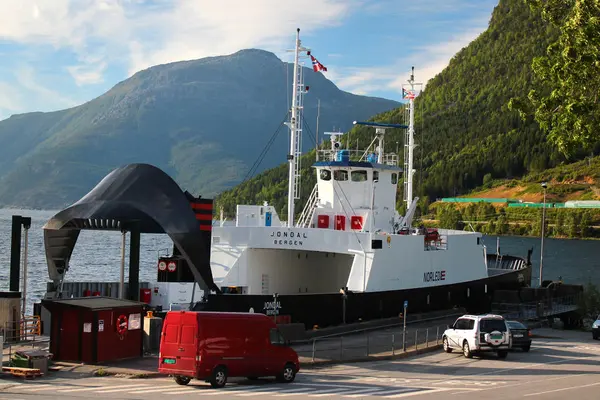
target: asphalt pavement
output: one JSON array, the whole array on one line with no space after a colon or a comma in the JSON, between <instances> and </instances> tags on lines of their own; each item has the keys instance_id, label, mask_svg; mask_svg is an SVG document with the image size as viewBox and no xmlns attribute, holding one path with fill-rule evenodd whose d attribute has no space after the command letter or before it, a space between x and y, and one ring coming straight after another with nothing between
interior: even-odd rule
<instances>
[{"instance_id":1,"label":"asphalt pavement","mask_svg":"<svg viewBox=\"0 0 600 400\"><path fill-rule=\"evenodd\" d=\"M399 360L350 363L301 371L293 384L280 384L268 378L258 382L231 378L225 389L212 389L208 383L193 381L187 386L179 386L171 378L129 379L110 377L89 377L74 379L60 373L31 381L25 381L13 378L0 378L0 400L79 399L93 398L158 400L168 396L170 400L247 398L264 400L292 398L351 398L388 399L412 397L416 400L473 398L490 400L523 399L547 400L571 397L583 400L600 398L600 341L593 341L590 333L538 329L538 333L545 337L535 339L530 352L512 351L505 360L498 359L494 354L468 359L455 352L446 355L442 350Z\"/></svg>"}]
</instances>

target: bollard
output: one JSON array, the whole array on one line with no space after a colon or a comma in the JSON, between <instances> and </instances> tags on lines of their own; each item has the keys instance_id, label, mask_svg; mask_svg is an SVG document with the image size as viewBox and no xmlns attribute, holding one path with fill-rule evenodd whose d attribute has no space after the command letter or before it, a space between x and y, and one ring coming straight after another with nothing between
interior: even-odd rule
<instances>
[{"instance_id":1,"label":"bollard","mask_svg":"<svg viewBox=\"0 0 600 400\"><path fill-rule=\"evenodd\" d=\"M392 355L395 355L395 334L392 334Z\"/></svg>"},{"instance_id":2,"label":"bollard","mask_svg":"<svg viewBox=\"0 0 600 400\"><path fill-rule=\"evenodd\" d=\"M439 343L439 326L437 326L436 335L436 345L440 344Z\"/></svg>"},{"instance_id":3,"label":"bollard","mask_svg":"<svg viewBox=\"0 0 600 400\"><path fill-rule=\"evenodd\" d=\"M366 338L367 343L366 350L366 356L369 356L369 348L370 342L369 337L369 333L367 333Z\"/></svg>"},{"instance_id":4,"label":"bollard","mask_svg":"<svg viewBox=\"0 0 600 400\"><path fill-rule=\"evenodd\" d=\"M343 360L343 336L340 336L340 360Z\"/></svg>"},{"instance_id":5,"label":"bollard","mask_svg":"<svg viewBox=\"0 0 600 400\"><path fill-rule=\"evenodd\" d=\"M312 361L314 364L315 360L316 343L316 339L313 339L312 354Z\"/></svg>"},{"instance_id":6,"label":"bollard","mask_svg":"<svg viewBox=\"0 0 600 400\"><path fill-rule=\"evenodd\" d=\"M428 345L429 342L428 341L428 333L429 329L427 327L426 332L426 348L430 347Z\"/></svg>"},{"instance_id":7,"label":"bollard","mask_svg":"<svg viewBox=\"0 0 600 400\"><path fill-rule=\"evenodd\" d=\"M415 332L415 350L419 349L418 348L418 329L416 329Z\"/></svg>"}]
</instances>

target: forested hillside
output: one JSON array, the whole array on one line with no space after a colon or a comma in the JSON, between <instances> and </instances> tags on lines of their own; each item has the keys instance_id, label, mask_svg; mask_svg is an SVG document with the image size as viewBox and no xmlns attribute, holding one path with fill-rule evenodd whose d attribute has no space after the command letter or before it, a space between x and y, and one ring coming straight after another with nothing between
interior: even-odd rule
<instances>
[{"instance_id":1,"label":"forested hillside","mask_svg":"<svg viewBox=\"0 0 600 400\"><path fill-rule=\"evenodd\" d=\"M509 110L508 105L511 98L528 93L533 85L532 61L535 57L544 56L547 46L558 38L558 29L542 19L539 12L531 10L524 0L500 0L491 17L488 29L469 45L456 54L445 69L428 83L426 88L415 101L416 117L416 141L419 145L415 155L415 193L425 199L425 203L440 197L464 194L483 184L483 179L519 177L530 172L539 172L564 162L576 161L589 153L575 152L569 161L553 146L548 143L538 124L531 116L523 120L516 111ZM277 207L278 212L285 214L285 198L287 186L286 165L282 165L219 195L218 202L230 214L234 212L235 205L268 201ZM307 169L314 157L312 153L303 162L303 180L304 196L296 207L299 213L314 183L314 171ZM366 147L373 135L372 130L356 126L349 133L353 145L359 140L361 147ZM372 117L375 121L403 123L404 110L398 109ZM404 131L390 131L386 141L389 150L395 150L395 142L402 149ZM540 93L549 93L549 87L537 87ZM593 152L600 149L597 142L589 146ZM418 82L419 66L415 66L415 78Z\"/></svg>"}]
</instances>

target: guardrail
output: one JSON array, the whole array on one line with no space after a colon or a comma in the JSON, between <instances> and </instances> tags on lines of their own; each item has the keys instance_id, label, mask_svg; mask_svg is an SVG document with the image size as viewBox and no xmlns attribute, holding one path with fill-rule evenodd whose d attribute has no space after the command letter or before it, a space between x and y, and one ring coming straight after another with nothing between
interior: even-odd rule
<instances>
[{"instance_id":1,"label":"guardrail","mask_svg":"<svg viewBox=\"0 0 600 400\"><path fill-rule=\"evenodd\" d=\"M24 318L15 323L5 323L4 326L0 328L0 334L3 338L2 349L2 353L0 353L0 364L2 364L7 356L9 361L12 358L13 346L23 347L28 346L34 348L37 346L43 346L47 344L49 339L41 336L41 321L39 316L25 316ZM7 354L3 351L7 349Z\"/></svg>"},{"instance_id":2,"label":"guardrail","mask_svg":"<svg viewBox=\"0 0 600 400\"><path fill-rule=\"evenodd\" d=\"M40 316L34 316L26 316L15 323L5 323L0 332L4 338L5 343L12 342L18 342L34 340L41 335L41 323Z\"/></svg>"},{"instance_id":3,"label":"guardrail","mask_svg":"<svg viewBox=\"0 0 600 400\"><path fill-rule=\"evenodd\" d=\"M506 318L527 320L540 319L568 312L577 310L580 295L570 295L561 297L544 299L532 302L524 303L493 303L492 308L494 313L503 315Z\"/></svg>"},{"instance_id":4,"label":"guardrail","mask_svg":"<svg viewBox=\"0 0 600 400\"><path fill-rule=\"evenodd\" d=\"M423 328L407 328L405 333L401 330L392 332L369 332L363 335L344 335L337 337L316 338L312 339L310 344L293 346L300 358L312 363L323 361L345 361L372 356L393 356L410 351L433 347L441 344L441 337L448 324Z\"/></svg>"}]
</instances>

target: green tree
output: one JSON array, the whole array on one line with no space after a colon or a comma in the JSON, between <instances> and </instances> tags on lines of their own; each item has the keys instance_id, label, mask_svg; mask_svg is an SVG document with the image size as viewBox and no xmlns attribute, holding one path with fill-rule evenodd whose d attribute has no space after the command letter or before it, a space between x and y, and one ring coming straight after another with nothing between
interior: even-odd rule
<instances>
[{"instance_id":1,"label":"green tree","mask_svg":"<svg viewBox=\"0 0 600 400\"><path fill-rule=\"evenodd\" d=\"M591 217L590 213L586 211L582 213L581 218L579 225L580 233L580 237L584 238L589 236L590 234Z\"/></svg>"},{"instance_id":2,"label":"green tree","mask_svg":"<svg viewBox=\"0 0 600 400\"><path fill-rule=\"evenodd\" d=\"M571 154L580 149L592 147L600 138L600 103L598 99L600 91L600 0L525 0L532 10L541 12L542 18L557 27L560 32L558 39L549 45L545 56L534 58L532 65L538 87L529 91L528 102L515 98L510 101L509 108L519 110L523 118L532 113L542 129L548 133L548 138L562 153Z\"/></svg>"},{"instance_id":3,"label":"green tree","mask_svg":"<svg viewBox=\"0 0 600 400\"><path fill-rule=\"evenodd\" d=\"M492 181L492 174L490 173L488 173L484 175L483 180L483 186L485 187L489 187Z\"/></svg>"},{"instance_id":4,"label":"green tree","mask_svg":"<svg viewBox=\"0 0 600 400\"><path fill-rule=\"evenodd\" d=\"M565 226L564 228L565 220L563 211L559 209L556 213L555 224L553 231L555 236L563 236L565 232Z\"/></svg>"},{"instance_id":5,"label":"green tree","mask_svg":"<svg viewBox=\"0 0 600 400\"><path fill-rule=\"evenodd\" d=\"M583 295L579 298L578 307L578 312L583 318L594 319L600 314L600 292L597 287L590 282L584 287Z\"/></svg>"},{"instance_id":6,"label":"green tree","mask_svg":"<svg viewBox=\"0 0 600 400\"><path fill-rule=\"evenodd\" d=\"M501 212L497 219L496 228L496 233L502 235L508 233L509 229L509 227L506 215L504 212ZM502 211L504 211L503 208Z\"/></svg>"},{"instance_id":7,"label":"green tree","mask_svg":"<svg viewBox=\"0 0 600 400\"><path fill-rule=\"evenodd\" d=\"M438 207L438 216L439 224L441 228L452 229L460 229L460 223L462 219L459 211L453 205L449 205L445 207Z\"/></svg>"}]
</instances>

